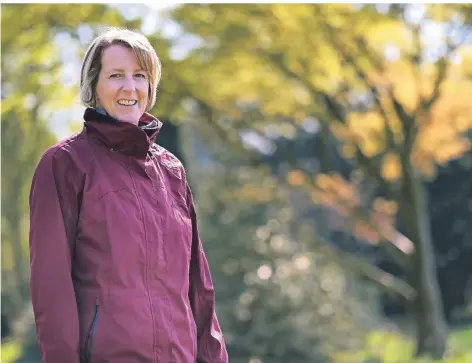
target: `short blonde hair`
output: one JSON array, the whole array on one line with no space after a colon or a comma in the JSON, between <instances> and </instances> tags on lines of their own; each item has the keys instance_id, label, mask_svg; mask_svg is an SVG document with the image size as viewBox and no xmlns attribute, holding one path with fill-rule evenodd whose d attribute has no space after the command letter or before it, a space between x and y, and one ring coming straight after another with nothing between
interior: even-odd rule
<instances>
[{"instance_id":1,"label":"short blonde hair","mask_svg":"<svg viewBox=\"0 0 472 363\"><path fill-rule=\"evenodd\" d=\"M146 107L147 112L155 105L157 89L161 76L161 63L154 49L147 38L143 35L127 29L115 28L107 28L91 42L86 52L82 65L80 85L80 95L81 101L85 106L94 108L99 106L96 95L96 88L102 65L102 55L104 50L109 46L116 44L121 44L133 50L136 56L137 62L142 69L148 74L149 80L149 98Z\"/></svg>"}]
</instances>

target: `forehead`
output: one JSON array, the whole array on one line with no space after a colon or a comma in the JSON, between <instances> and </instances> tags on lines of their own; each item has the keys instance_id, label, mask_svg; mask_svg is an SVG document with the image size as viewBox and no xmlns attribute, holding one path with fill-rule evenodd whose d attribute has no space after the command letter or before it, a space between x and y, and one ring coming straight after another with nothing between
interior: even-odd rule
<instances>
[{"instance_id":1,"label":"forehead","mask_svg":"<svg viewBox=\"0 0 472 363\"><path fill-rule=\"evenodd\" d=\"M103 50L102 55L101 62L104 69L116 68L120 68L124 69L129 68L133 68L135 69L139 67L134 51L124 45L118 44L114 44L109 46Z\"/></svg>"}]
</instances>

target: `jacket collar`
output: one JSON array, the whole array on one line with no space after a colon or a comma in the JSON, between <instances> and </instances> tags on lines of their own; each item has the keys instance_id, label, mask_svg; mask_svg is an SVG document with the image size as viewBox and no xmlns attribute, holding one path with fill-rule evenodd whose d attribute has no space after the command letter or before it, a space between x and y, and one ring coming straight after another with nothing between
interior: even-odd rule
<instances>
[{"instance_id":1,"label":"jacket collar","mask_svg":"<svg viewBox=\"0 0 472 363\"><path fill-rule=\"evenodd\" d=\"M163 123L149 113L144 113L139 121L139 126L124 122L121 122L110 116L103 110L91 108L86 108L84 115L84 125L87 132L101 140L107 147L123 153L130 156L139 157L145 157L149 149L154 142L162 126Z\"/></svg>"}]
</instances>

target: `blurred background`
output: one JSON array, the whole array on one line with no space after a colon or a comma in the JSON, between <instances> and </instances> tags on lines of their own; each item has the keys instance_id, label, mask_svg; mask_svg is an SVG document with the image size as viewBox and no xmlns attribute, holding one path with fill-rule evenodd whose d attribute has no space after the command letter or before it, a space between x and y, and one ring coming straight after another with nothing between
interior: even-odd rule
<instances>
[{"instance_id":1,"label":"blurred background","mask_svg":"<svg viewBox=\"0 0 472 363\"><path fill-rule=\"evenodd\" d=\"M148 36L163 63L163 76L153 114L166 124L156 141L177 155L185 164L196 200L202 238L215 284L218 314L232 363L429 362L429 358L444 356L444 362L472 362L472 131L472 7L468 5L380 4L343 5L225 4L146 5L60 4L3 4L1 8L1 274L1 316L2 362L40 363L29 296L28 197L33 171L42 153L55 142L81 130L84 107L78 101L81 60L87 45L102 27L112 25L137 30Z\"/></svg>"}]
</instances>

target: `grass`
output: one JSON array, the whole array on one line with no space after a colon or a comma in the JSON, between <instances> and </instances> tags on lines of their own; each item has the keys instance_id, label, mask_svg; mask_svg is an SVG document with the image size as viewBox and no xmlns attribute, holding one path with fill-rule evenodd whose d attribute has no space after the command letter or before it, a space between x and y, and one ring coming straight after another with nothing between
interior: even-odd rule
<instances>
[{"instance_id":1,"label":"grass","mask_svg":"<svg viewBox=\"0 0 472 363\"><path fill-rule=\"evenodd\" d=\"M468 328L463 330L455 332L451 335L450 340L452 348L456 350L463 351L472 351L472 328Z\"/></svg>"},{"instance_id":2,"label":"grass","mask_svg":"<svg viewBox=\"0 0 472 363\"><path fill-rule=\"evenodd\" d=\"M414 351L414 342L399 333L384 331L374 331L367 337L365 347L362 351L355 352L341 353L334 358L333 363L434 363L438 362L430 359L412 359ZM439 362L446 363L468 363L472 362L472 326L465 329L452 332L449 339L450 353L447 358ZM8 340L2 343L1 350L1 363L15 363L21 356L23 352L23 348L19 342L14 340Z\"/></svg>"},{"instance_id":3,"label":"grass","mask_svg":"<svg viewBox=\"0 0 472 363\"><path fill-rule=\"evenodd\" d=\"M386 331L375 331L369 334L366 340L365 348L361 351L355 352L344 352L337 355L334 360L334 363L433 363L437 362L450 363L468 363L472 362L472 327L463 330L451 332L449 339L449 351L446 358L439 361L425 358L417 359L413 358L415 346L413 341L398 333Z\"/></svg>"},{"instance_id":4,"label":"grass","mask_svg":"<svg viewBox=\"0 0 472 363\"><path fill-rule=\"evenodd\" d=\"M1 354L0 361L3 363L13 363L22 356L22 347L20 343L16 340L7 340L4 342L2 342L1 349Z\"/></svg>"}]
</instances>

